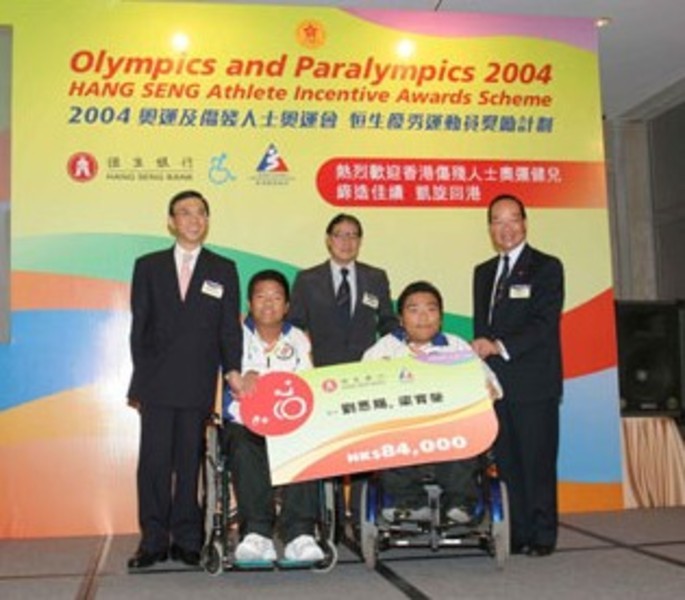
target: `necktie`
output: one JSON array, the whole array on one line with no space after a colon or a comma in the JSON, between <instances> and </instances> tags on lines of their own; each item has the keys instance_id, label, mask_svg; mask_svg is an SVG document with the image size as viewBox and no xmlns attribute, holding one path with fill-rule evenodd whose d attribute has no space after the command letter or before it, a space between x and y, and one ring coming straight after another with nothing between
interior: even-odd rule
<instances>
[{"instance_id":1,"label":"necktie","mask_svg":"<svg viewBox=\"0 0 685 600\"><path fill-rule=\"evenodd\" d=\"M496 283L495 288L493 299L493 306L497 304L504 297L506 280L507 280L509 273L509 257L506 253L502 258L502 268L499 276Z\"/></svg>"},{"instance_id":2,"label":"necktie","mask_svg":"<svg viewBox=\"0 0 685 600\"><path fill-rule=\"evenodd\" d=\"M188 289L192 274L191 266L193 255L189 253L183 253L181 267L179 277L179 287L181 298L184 300Z\"/></svg>"},{"instance_id":3,"label":"necktie","mask_svg":"<svg viewBox=\"0 0 685 600\"><path fill-rule=\"evenodd\" d=\"M343 320L348 321L351 315L351 290L348 278L349 271L346 267L341 269L342 280L338 288L336 295L336 302L339 314Z\"/></svg>"}]
</instances>

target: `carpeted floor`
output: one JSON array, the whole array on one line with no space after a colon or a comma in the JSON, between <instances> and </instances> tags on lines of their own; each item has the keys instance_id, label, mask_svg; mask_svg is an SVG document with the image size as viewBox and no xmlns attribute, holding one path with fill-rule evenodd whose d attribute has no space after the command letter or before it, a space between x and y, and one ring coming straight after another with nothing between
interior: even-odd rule
<instances>
[{"instance_id":1,"label":"carpeted floor","mask_svg":"<svg viewBox=\"0 0 685 600\"><path fill-rule=\"evenodd\" d=\"M232 600L273 599L360 599L385 600L406 598L463 599L571 599L672 600L682 596L685 588L685 507L571 515L563 515L558 551L550 557L540 558L513 555L500 571L492 558L477 550L442 550L437 553L421 550L394 550L383 553L376 569L371 571L349 548L341 547L339 564L329 573L323 574L307 571L229 572L216 576L180 567L177 563L165 563L143 574L127 574L126 560L136 547L137 537L84 538L0 541L0 595L1 599L115 599L162 598L169 600L192 598Z\"/></svg>"}]
</instances>

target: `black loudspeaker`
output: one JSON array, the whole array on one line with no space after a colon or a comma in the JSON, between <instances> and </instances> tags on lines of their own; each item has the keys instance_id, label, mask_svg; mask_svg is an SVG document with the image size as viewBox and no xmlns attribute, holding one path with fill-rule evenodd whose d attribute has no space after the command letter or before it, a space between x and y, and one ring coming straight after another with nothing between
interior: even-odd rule
<instances>
[{"instance_id":1,"label":"black loudspeaker","mask_svg":"<svg viewBox=\"0 0 685 600\"><path fill-rule=\"evenodd\" d=\"M621 416L669 416L680 418L684 415L685 351L685 308L682 302L652 301L616 301L616 310Z\"/></svg>"}]
</instances>

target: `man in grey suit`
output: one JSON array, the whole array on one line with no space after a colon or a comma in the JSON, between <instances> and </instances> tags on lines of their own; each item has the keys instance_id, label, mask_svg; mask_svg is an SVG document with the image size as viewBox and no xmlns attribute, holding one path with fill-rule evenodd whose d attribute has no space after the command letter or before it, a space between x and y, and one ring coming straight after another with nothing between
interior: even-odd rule
<instances>
[{"instance_id":1,"label":"man in grey suit","mask_svg":"<svg viewBox=\"0 0 685 600\"><path fill-rule=\"evenodd\" d=\"M308 332L312 343L313 365L322 366L358 361L366 349L374 343L379 335L384 335L397 328L398 322L392 306L388 278L385 271L357 261L362 241L363 233L361 222L353 215L341 213L334 217L327 226L325 242L331 258L323 263L300 272L294 281L288 318L292 323Z\"/></svg>"},{"instance_id":2,"label":"man in grey suit","mask_svg":"<svg viewBox=\"0 0 685 600\"><path fill-rule=\"evenodd\" d=\"M312 362L316 367L359 361L366 350L374 344L379 335L385 335L398 327L399 323L393 310L388 279L385 271L357 261L363 235L362 225L356 217L350 214L340 213L331 220L326 229L325 243L331 258L323 263L300 272L294 281L288 318L292 323L308 333L312 344ZM362 479L356 478L352 481L351 506L344 508L345 512L355 515L358 510Z\"/></svg>"},{"instance_id":3,"label":"man in grey suit","mask_svg":"<svg viewBox=\"0 0 685 600\"><path fill-rule=\"evenodd\" d=\"M204 424L214 405L219 373L223 373L232 389L239 393L241 386L242 329L239 316L239 283L235 263L201 247L208 230L209 204L199 192L188 190L175 195L169 203L167 224L177 241L173 247L141 257L136 261L131 291L132 326L130 338L133 372L128 395L129 403L140 411L141 431L137 481L141 540L138 550L128 562L129 569L141 569L166 560L168 556L189 565L197 565L203 538L201 509L198 503L198 477L204 446Z\"/></svg>"}]
</instances>

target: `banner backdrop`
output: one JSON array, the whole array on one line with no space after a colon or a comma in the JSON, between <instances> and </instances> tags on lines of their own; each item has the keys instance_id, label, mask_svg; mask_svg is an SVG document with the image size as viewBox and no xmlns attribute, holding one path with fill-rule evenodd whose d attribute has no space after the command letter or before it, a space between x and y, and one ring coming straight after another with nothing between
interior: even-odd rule
<instances>
[{"instance_id":1,"label":"banner backdrop","mask_svg":"<svg viewBox=\"0 0 685 600\"><path fill-rule=\"evenodd\" d=\"M297 270L325 259L324 226L340 209L356 213L365 227L361 259L387 268L395 296L411 280L428 279L440 288L446 300L445 329L471 336L471 279L473 266L491 256L484 206L495 193L514 192L528 202L530 242L564 260L568 282L563 324L565 384L560 455L560 500L562 511L622 508L616 357L595 29L592 21L476 14L387 12L308 7L251 6L100 0L26 1L2 4L0 23L12 31L11 284L11 343L0 348L0 538L133 532L137 529L135 490L138 418L124 400L130 374L128 292L134 257L170 245L165 216L168 199L183 188L198 188L210 199L212 211L209 245L238 262L243 288L252 273L267 266L280 269L291 279Z\"/></svg>"}]
</instances>

